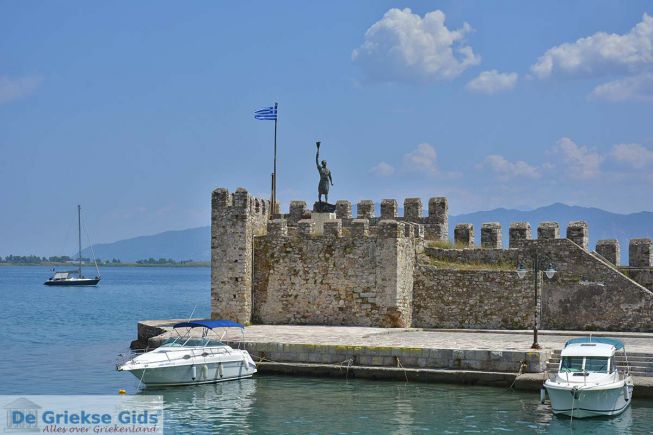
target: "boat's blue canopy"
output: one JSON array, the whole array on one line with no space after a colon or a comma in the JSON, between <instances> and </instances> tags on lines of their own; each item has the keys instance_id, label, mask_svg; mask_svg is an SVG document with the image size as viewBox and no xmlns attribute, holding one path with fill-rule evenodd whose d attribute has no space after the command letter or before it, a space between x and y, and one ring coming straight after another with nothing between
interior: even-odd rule
<instances>
[{"instance_id":1,"label":"boat's blue canopy","mask_svg":"<svg viewBox=\"0 0 653 435\"><path fill-rule=\"evenodd\" d=\"M185 322L178 323L173 326L173 328L185 328L183 327L192 328L201 327L210 329L226 327L231 327L244 329L244 325L228 320L216 320L206 319L204 320L197 320Z\"/></svg>"},{"instance_id":2,"label":"boat's blue canopy","mask_svg":"<svg viewBox=\"0 0 653 435\"><path fill-rule=\"evenodd\" d=\"M613 338L605 337L579 337L568 340L565 344L565 348L566 347L571 344L596 343L608 344L614 346L618 350L623 349L624 345L622 341Z\"/></svg>"}]
</instances>

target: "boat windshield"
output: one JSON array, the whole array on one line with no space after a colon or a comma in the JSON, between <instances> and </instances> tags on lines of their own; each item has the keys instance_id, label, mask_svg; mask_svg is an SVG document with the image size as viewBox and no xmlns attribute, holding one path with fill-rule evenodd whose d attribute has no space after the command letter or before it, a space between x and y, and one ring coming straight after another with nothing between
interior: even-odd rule
<instances>
[{"instance_id":1,"label":"boat windshield","mask_svg":"<svg viewBox=\"0 0 653 435\"><path fill-rule=\"evenodd\" d=\"M564 356L561 361L560 372L571 373L608 373L608 364L609 358L605 357L593 357L571 356Z\"/></svg>"},{"instance_id":2,"label":"boat windshield","mask_svg":"<svg viewBox=\"0 0 653 435\"><path fill-rule=\"evenodd\" d=\"M178 337L169 339L162 343L162 346L171 347L196 347L219 346L223 346L225 344L216 339L204 338L196 338Z\"/></svg>"},{"instance_id":3,"label":"boat windshield","mask_svg":"<svg viewBox=\"0 0 653 435\"><path fill-rule=\"evenodd\" d=\"M566 356L562 358L561 368L560 366L560 372L565 372L570 373L581 372L583 369L583 357L574 357Z\"/></svg>"},{"instance_id":4,"label":"boat windshield","mask_svg":"<svg viewBox=\"0 0 653 435\"><path fill-rule=\"evenodd\" d=\"M608 373L608 362L609 358L605 357L586 357L585 367L585 371L589 373Z\"/></svg>"}]
</instances>

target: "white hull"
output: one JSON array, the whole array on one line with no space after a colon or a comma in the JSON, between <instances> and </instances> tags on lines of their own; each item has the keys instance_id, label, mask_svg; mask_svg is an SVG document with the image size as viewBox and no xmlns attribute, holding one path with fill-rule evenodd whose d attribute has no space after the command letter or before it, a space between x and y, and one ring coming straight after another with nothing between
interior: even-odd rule
<instances>
[{"instance_id":1,"label":"white hull","mask_svg":"<svg viewBox=\"0 0 653 435\"><path fill-rule=\"evenodd\" d=\"M212 383L251 377L257 371L256 366L248 352L244 350L235 350L225 345L218 347L171 348L163 347L139 356L118 367L118 371L129 371L144 384L148 386L161 386L188 385Z\"/></svg>"},{"instance_id":2,"label":"white hull","mask_svg":"<svg viewBox=\"0 0 653 435\"><path fill-rule=\"evenodd\" d=\"M258 370L248 365L244 360L210 364L202 364L192 365L130 370L132 374L148 386L164 386L187 385L213 383L250 377Z\"/></svg>"},{"instance_id":3,"label":"white hull","mask_svg":"<svg viewBox=\"0 0 653 435\"><path fill-rule=\"evenodd\" d=\"M604 416L617 415L625 411L631 402L633 387L632 382L627 381L631 378L611 384L598 386L583 386L546 381L544 386L550 399L552 411L556 414L561 414L580 418L596 416Z\"/></svg>"}]
</instances>

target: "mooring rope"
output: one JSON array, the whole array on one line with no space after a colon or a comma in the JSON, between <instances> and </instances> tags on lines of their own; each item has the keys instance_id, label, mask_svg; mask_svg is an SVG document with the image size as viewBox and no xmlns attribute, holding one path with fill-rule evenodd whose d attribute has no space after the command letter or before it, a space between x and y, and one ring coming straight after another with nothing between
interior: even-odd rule
<instances>
[{"instance_id":1,"label":"mooring rope","mask_svg":"<svg viewBox=\"0 0 653 435\"><path fill-rule=\"evenodd\" d=\"M520 376L523 374L523 370L528 367L528 364L526 360L522 360L521 362L520 360L520 366L519 370L516 375L512 383L508 388L508 389L512 389L518 378Z\"/></svg>"}]
</instances>

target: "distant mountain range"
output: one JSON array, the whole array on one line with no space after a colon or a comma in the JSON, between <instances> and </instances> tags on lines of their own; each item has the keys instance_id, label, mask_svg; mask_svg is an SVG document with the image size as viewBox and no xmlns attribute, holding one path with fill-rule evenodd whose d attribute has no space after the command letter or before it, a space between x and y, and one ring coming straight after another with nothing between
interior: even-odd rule
<instances>
[{"instance_id":1,"label":"distant mountain range","mask_svg":"<svg viewBox=\"0 0 653 435\"><path fill-rule=\"evenodd\" d=\"M157 258L171 258L177 261L187 260L210 261L210 226L182 230L168 231L153 235L137 237L104 244L97 244L92 247L96 257L104 260L119 259L123 262L134 262L142 259ZM92 251L90 247L82 250L82 257L92 258Z\"/></svg>"},{"instance_id":2,"label":"distant mountain range","mask_svg":"<svg viewBox=\"0 0 653 435\"><path fill-rule=\"evenodd\" d=\"M481 224L487 222L500 222L502 226L504 246L508 244L508 230L510 223L518 221L530 221L535 238L538 223L544 221L556 221L560 223L561 237L565 236L567 222L574 220L585 220L589 223L590 247L594 248L596 241L602 239L617 239L621 242L622 256L622 263L627 264L628 254L628 239L633 238L646 237L653 238L653 212L642 212L630 214L618 214L595 208L572 206L558 203L528 211L511 210L502 208L459 215L449 216L450 237L453 238L453 229L457 223L470 223L474 225L476 242L480 244L480 232ZM124 262L131 262L142 259L163 257L178 260L210 261L210 226L185 230L169 231L158 234L133 238L105 244L94 245L95 256L104 260L117 258ZM91 251L89 247L82 251L83 256L91 256Z\"/></svg>"}]
</instances>

